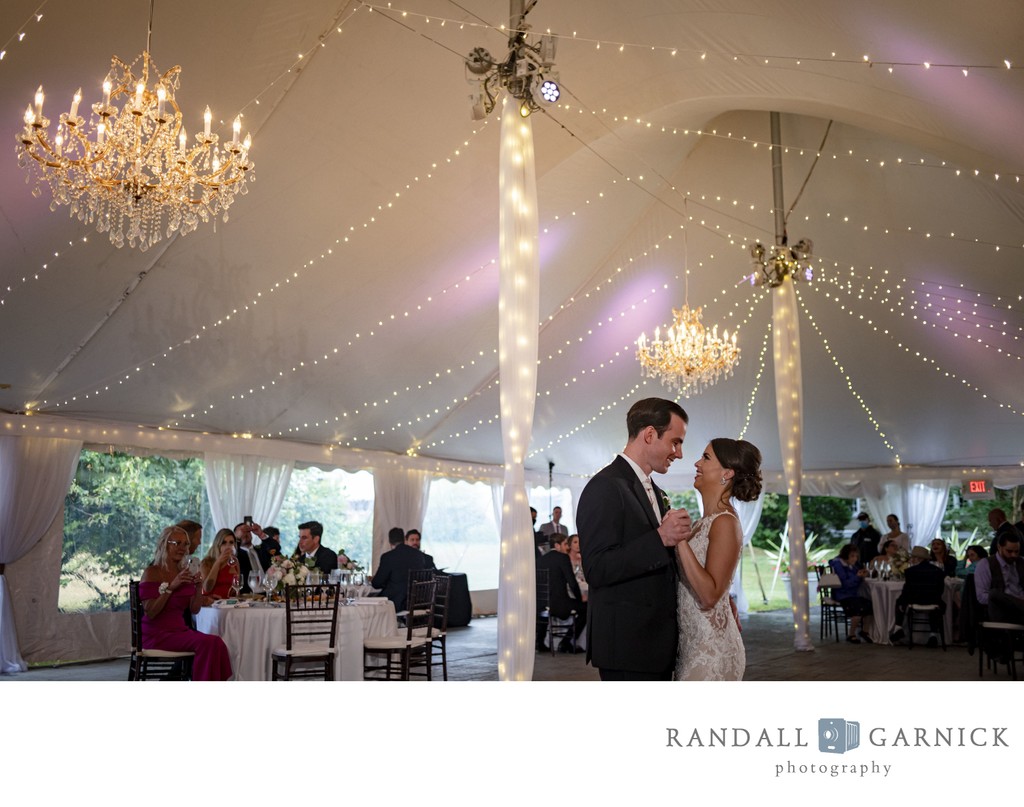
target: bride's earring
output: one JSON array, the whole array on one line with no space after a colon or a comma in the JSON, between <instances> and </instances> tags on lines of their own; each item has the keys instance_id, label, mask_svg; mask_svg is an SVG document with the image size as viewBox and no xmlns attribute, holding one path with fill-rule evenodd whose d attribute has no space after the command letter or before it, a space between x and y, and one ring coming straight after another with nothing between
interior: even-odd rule
<instances>
[{"instance_id":1,"label":"bride's earring","mask_svg":"<svg viewBox=\"0 0 1024 807\"><path fill-rule=\"evenodd\" d=\"M721 482L722 485L725 485L727 482L726 478L724 477L722 477Z\"/></svg>"}]
</instances>

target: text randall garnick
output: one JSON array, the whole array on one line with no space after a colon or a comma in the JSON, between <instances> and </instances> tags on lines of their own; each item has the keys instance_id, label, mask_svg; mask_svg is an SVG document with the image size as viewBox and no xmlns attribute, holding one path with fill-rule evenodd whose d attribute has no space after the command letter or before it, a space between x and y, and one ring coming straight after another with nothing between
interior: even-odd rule
<instances>
[{"instance_id":1,"label":"text randall garnick","mask_svg":"<svg viewBox=\"0 0 1024 807\"><path fill-rule=\"evenodd\" d=\"M667 728L666 747L693 748L738 748L742 747L803 748L809 746L800 727L783 727L752 729L739 727L699 728L695 727L691 729ZM875 727L866 732L867 744L878 747L1009 747L1004 735L1008 727L893 727L889 728Z\"/></svg>"}]
</instances>

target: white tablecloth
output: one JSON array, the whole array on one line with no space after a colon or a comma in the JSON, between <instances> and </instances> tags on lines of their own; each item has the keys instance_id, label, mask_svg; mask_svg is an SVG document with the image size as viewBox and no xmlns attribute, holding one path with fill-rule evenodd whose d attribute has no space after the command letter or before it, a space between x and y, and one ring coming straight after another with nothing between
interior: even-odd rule
<instances>
[{"instance_id":1,"label":"white tablecloth","mask_svg":"<svg viewBox=\"0 0 1024 807\"><path fill-rule=\"evenodd\" d=\"M866 589L865 596L871 599L873 610L873 624L870 636L874 642L880 644L890 644L889 633L894 628L895 618L895 603L903 589L904 581L900 580L883 581L878 579L866 578L862 585L862 590ZM944 630L947 644L952 643L953 594L963 583L962 579L946 577L943 596L946 607L944 618Z\"/></svg>"},{"instance_id":2,"label":"white tablecloth","mask_svg":"<svg viewBox=\"0 0 1024 807\"><path fill-rule=\"evenodd\" d=\"M219 635L228 647L234 675L231 680L266 681L271 679L271 653L273 649L284 646L286 641L286 614L283 605L278 608L247 607L243 608L203 607L196 617L197 629L205 633ZM362 651L364 637L378 637L394 633L397 616L392 602L384 597L359 601L351 606L343 605L339 607L336 637L335 680L363 680L363 658Z\"/></svg>"}]
</instances>

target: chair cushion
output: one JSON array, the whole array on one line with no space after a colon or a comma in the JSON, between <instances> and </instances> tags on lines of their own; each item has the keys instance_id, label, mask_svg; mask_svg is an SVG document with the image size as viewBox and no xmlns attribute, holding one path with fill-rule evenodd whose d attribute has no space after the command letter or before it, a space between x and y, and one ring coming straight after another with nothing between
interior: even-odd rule
<instances>
[{"instance_id":1,"label":"chair cushion","mask_svg":"<svg viewBox=\"0 0 1024 807\"><path fill-rule=\"evenodd\" d=\"M412 641L407 641L404 634L400 636L382 637L371 638L364 640L364 649L370 652L379 651L396 650L408 647L412 648L425 646L429 640L425 637L413 637Z\"/></svg>"},{"instance_id":2,"label":"chair cushion","mask_svg":"<svg viewBox=\"0 0 1024 807\"><path fill-rule=\"evenodd\" d=\"M155 659L174 659L194 657L194 652L182 651L174 651L155 649L144 649L137 651L137 656Z\"/></svg>"}]
</instances>

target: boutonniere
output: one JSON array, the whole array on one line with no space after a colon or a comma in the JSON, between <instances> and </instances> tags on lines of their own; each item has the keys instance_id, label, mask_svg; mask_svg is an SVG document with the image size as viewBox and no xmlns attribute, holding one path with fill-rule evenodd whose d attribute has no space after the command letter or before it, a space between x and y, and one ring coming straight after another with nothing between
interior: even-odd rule
<instances>
[{"instance_id":1,"label":"boutonniere","mask_svg":"<svg viewBox=\"0 0 1024 807\"><path fill-rule=\"evenodd\" d=\"M663 491L659 491L661 498L661 502L663 506L663 510L667 512L667 511L672 509L671 502L669 497L667 493Z\"/></svg>"}]
</instances>

